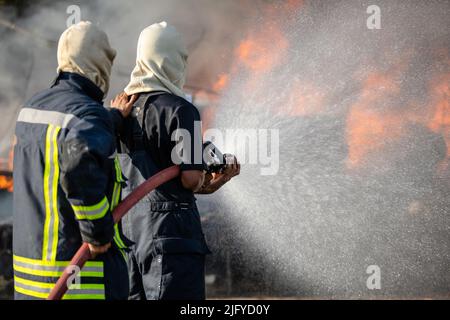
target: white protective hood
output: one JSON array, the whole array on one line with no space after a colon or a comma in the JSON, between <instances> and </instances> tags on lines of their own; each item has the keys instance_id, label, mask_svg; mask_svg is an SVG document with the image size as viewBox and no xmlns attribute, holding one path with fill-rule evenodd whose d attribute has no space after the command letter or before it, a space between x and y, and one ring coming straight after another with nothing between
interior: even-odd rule
<instances>
[{"instance_id":1,"label":"white protective hood","mask_svg":"<svg viewBox=\"0 0 450 320\"><path fill-rule=\"evenodd\" d=\"M112 65L117 52L110 46L106 33L90 22L83 21L70 27L64 31L59 40L57 56L58 62L58 67L57 72L71 72L79 74L87 78L97 85L101 89L105 97L108 92Z\"/></svg>"},{"instance_id":2,"label":"white protective hood","mask_svg":"<svg viewBox=\"0 0 450 320\"><path fill-rule=\"evenodd\" d=\"M129 95L146 92L164 91L184 98L185 94L183 90L186 78L187 59L188 53L181 36L174 27L169 25L165 21L151 25L142 31L138 41L136 65L132 73L130 82L124 91Z\"/></svg>"}]
</instances>

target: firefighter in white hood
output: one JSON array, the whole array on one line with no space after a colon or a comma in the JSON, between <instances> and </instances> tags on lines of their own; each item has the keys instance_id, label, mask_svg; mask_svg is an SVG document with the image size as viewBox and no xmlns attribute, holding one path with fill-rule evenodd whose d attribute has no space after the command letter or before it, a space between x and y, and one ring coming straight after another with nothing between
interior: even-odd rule
<instances>
[{"instance_id":1,"label":"firefighter in white hood","mask_svg":"<svg viewBox=\"0 0 450 320\"><path fill-rule=\"evenodd\" d=\"M195 157L195 146L202 146L201 129L195 122L200 122L200 115L196 107L186 100L183 88L186 78L188 53L180 35L175 28L162 21L143 30L138 40L136 65L132 73L130 82L124 91L129 95L139 95L131 117L127 118L120 134L119 155L128 186L124 191L124 196L132 191L144 181L154 174L177 163L172 158L172 152L177 142L171 139L179 129L190 134L183 141L183 158L180 177L169 181L152 192L123 219L124 233L135 244L129 253L130 299L205 299L204 269L205 255L210 253L205 241L197 208L194 193L211 193L215 191L239 173L240 167L237 161L227 165L223 173L214 175L205 175L205 167L201 160L197 164Z\"/></svg>"}]
</instances>

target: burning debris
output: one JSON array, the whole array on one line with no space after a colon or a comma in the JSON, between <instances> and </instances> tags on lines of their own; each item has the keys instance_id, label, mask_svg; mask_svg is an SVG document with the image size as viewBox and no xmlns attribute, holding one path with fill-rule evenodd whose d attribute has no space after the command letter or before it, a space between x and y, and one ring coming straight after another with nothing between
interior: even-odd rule
<instances>
[{"instance_id":1,"label":"burning debris","mask_svg":"<svg viewBox=\"0 0 450 320\"><path fill-rule=\"evenodd\" d=\"M5 190L9 192L13 192L13 177L12 173L13 169L13 161L14 155L13 150L13 146L10 147L9 155L7 160L1 159L0 160L0 191ZM2 170L1 168L7 168L6 170Z\"/></svg>"},{"instance_id":2,"label":"burning debris","mask_svg":"<svg viewBox=\"0 0 450 320\"><path fill-rule=\"evenodd\" d=\"M13 182L12 173L8 172L1 172L0 170L0 190L6 190L9 192L13 192Z\"/></svg>"}]
</instances>

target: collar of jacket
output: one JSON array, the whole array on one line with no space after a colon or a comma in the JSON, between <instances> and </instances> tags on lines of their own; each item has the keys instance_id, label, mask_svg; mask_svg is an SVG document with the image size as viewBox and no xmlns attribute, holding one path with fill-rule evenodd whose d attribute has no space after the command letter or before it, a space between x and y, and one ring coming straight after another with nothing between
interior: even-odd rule
<instances>
[{"instance_id":1,"label":"collar of jacket","mask_svg":"<svg viewBox=\"0 0 450 320\"><path fill-rule=\"evenodd\" d=\"M104 94L100 88L87 78L75 73L65 72L61 72L55 80L51 87L62 85L67 85L75 88L82 91L93 99L99 102L102 102Z\"/></svg>"}]
</instances>

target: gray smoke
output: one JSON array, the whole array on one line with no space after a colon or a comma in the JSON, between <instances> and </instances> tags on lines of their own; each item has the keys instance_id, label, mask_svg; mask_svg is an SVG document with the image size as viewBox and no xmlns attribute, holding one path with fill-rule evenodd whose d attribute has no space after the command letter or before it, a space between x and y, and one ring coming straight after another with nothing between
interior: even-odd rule
<instances>
[{"instance_id":1,"label":"gray smoke","mask_svg":"<svg viewBox=\"0 0 450 320\"><path fill-rule=\"evenodd\" d=\"M242 31L248 28L248 19L259 14L258 7L264 4L264 0L250 1L227 1L189 0L183 1L171 0L167 1L159 0L135 0L131 2L116 0L98 0L94 1L44 1L42 6L39 2L27 9L24 16L18 17L13 9L0 6L0 106L3 117L1 129L0 157L5 158L10 147L17 110L22 104L36 92L49 86L56 75L56 45L59 37L66 27L66 22L70 16L66 11L69 5L78 5L81 10L81 19L95 22L108 33L112 46L119 52L113 69L111 88L107 101L124 88L134 66L137 40L141 30L150 24L165 20L174 25L184 36L190 52L188 84L195 89L200 88L209 89L219 75L226 70L232 56L232 51L239 39ZM11 24L15 26L14 30L10 29Z\"/></svg>"}]
</instances>

